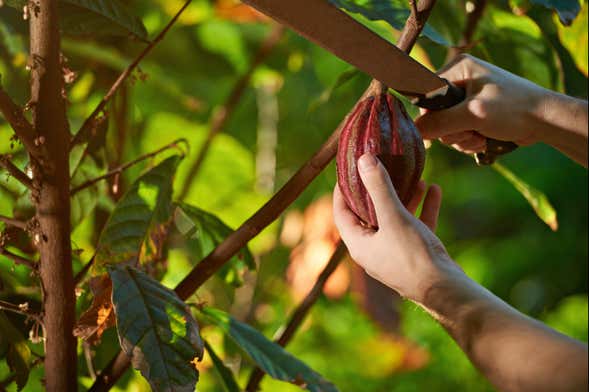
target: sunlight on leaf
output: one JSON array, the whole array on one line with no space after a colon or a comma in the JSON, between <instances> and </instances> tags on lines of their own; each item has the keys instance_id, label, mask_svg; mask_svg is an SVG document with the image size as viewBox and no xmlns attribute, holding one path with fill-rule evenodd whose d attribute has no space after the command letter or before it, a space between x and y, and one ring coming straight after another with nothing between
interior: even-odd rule
<instances>
[{"instance_id":1,"label":"sunlight on leaf","mask_svg":"<svg viewBox=\"0 0 589 392\"><path fill-rule=\"evenodd\" d=\"M177 166L180 160L180 156L172 156L140 177L131 187L127 193L121 198L106 224L100 238L95 262L95 266L102 266L106 264L114 264L137 259L143 243L152 227L168 220L171 214L171 203L172 183Z\"/></svg>"},{"instance_id":2,"label":"sunlight on leaf","mask_svg":"<svg viewBox=\"0 0 589 392\"><path fill-rule=\"evenodd\" d=\"M338 390L335 386L285 350L277 344L271 341L252 327L231 317L230 315L219 310L208 307L202 309L202 313L213 323L219 327L233 339L267 374L274 378L298 385L312 392L337 392Z\"/></svg>"},{"instance_id":3,"label":"sunlight on leaf","mask_svg":"<svg viewBox=\"0 0 589 392\"><path fill-rule=\"evenodd\" d=\"M491 166L514 186L530 204L540 219L544 222L554 231L558 231L558 224L557 213L551 204L546 195L525 182L504 166L498 163L496 163Z\"/></svg>"},{"instance_id":4,"label":"sunlight on leaf","mask_svg":"<svg viewBox=\"0 0 589 392\"><path fill-rule=\"evenodd\" d=\"M122 266L109 268L109 273L114 288L112 297L117 321L117 329L121 347L127 355L131 356L133 365L149 382L154 391L180 391L193 392L198 378L198 372L194 365L195 359L201 361L203 354L203 344L199 334L199 328L188 308L173 291L163 286L157 281L135 268Z\"/></svg>"},{"instance_id":5,"label":"sunlight on leaf","mask_svg":"<svg viewBox=\"0 0 589 392\"><path fill-rule=\"evenodd\" d=\"M396 30L402 30L406 21L410 14L405 2L401 3L397 1L392 2L389 0L328 0L333 4L338 7L350 12L360 14L370 20L375 21L384 20ZM449 46L448 42L441 34L427 23L422 34L434 42L442 45Z\"/></svg>"}]
</instances>

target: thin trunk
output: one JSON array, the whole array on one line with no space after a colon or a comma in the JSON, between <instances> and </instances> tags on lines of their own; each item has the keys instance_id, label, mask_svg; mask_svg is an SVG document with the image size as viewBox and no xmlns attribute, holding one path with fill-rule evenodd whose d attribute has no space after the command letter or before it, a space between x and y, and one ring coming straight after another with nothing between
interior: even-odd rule
<instances>
[{"instance_id":1,"label":"thin trunk","mask_svg":"<svg viewBox=\"0 0 589 392\"><path fill-rule=\"evenodd\" d=\"M69 392L77 390L76 353L76 342L72 333L75 319L75 301L71 257L70 228L69 169L68 156L70 135L66 115L64 98L62 93L63 83L60 60L60 38L58 24L58 0L42 0L29 3L31 66L31 100L33 111L33 124L38 144L44 144L39 159L32 159L34 182L33 200L37 211L36 216L40 225L40 233L37 239L40 252L40 274L43 291L43 321L45 329L45 386L47 391Z\"/></svg>"}]
</instances>

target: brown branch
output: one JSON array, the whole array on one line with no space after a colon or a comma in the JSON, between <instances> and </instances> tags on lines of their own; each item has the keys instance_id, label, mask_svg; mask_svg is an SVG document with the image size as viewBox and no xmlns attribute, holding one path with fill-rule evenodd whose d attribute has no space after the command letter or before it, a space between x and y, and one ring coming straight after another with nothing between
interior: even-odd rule
<instances>
[{"instance_id":1,"label":"brown branch","mask_svg":"<svg viewBox=\"0 0 589 392\"><path fill-rule=\"evenodd\" d=\"M0 221L5 223L6 225L18 228L23 230L27 230L27 222L12 218L1 215L0 216Z\"/></svg>"},{"instance_id":2,"label":"brown branch","mask_svg":"<svg viewBox=\"0 0 589 392\"><path fill-rule=\"evenodd\" d=\"M13 177L23 185L30 190L34 189L33 188L33 181L23 172L11 162L9 156L5 155L0 155L0 167L2 167Z\"/></svg>"},{"instance_id":3,"label":"brown branch","mask_svg":"<svg viewBox=\"0 0 589 392\"><path fill-rule=\"evenodd\" d=\"M457 47L454 47L449 50L447 60L450 60L459 54L468 50L473 46L473 37L484 14L488 3L488 0L474 0L470 3L475 7L471 10L467 10L467 18L464 30L463 31L461 39Z\"/></svg>"},{"instance_id":4,"label":"brown branch","mask_svg":"<svg viewBox=\"0 0 589 392\"><path fill-rule=\"evenodd\" d=\"M0 255L2 255L10 259L17 265L23 265L34 271L38 270L37 269L37 263L29 259L22 257L11 252L5 249L4 247L0 247Z\"/></svg>"},{"instance_id":5,"label":"brown branch","mask_svg":"<svg viewBox=\"0 0 589 392\"><path fill-rule=\"evenodd\" d=\"M35 133L33 127L25 117L23 113L23 109L13 102L12 100L0 85L0 112L11 126L17 137L23 144L29 153L35 154L38 148L35 144Z\"/></svg>"},{"instance_id":6,"label":"brown branch","mask_svg":"<svg viewBox=\"0 0 589 392\"><path fill-rule=\"evenodd\" d=\"M206 257L181 281L174 291L184 300L188 298L232 257L260 232L278 218L298 197L332 160L335 156L342 125L346 122L346 117L323 145L318 150L281 189L281 190ZM407 52L411 50L423 28L432 8L435 4L435 0L422 0L418 6L419 14L415 17L410 17L399 39L399 47ZM89 391L92 392L109 390L124 373L130 364L130 359L121 350L100 374ZM362 99L381 87L380 82L373 81L361 98Z\"/></svg>"},{"instance_id":7,"label":"brown branch","mask_svg":"<svg viewBox=\"0 0 589 392\"><path fill-rule=\"evenodd\" d=\"M188 144L186 139L177 139L171 143L155 151L148 153L118 167L113 169L105 174L96 178L90 180L74 188L70 192L70 196L73 196L84 189L88 188L101 181L109 178L123 172L129 168L145 160L152 158L165 151L172 148L177 147L182 143Z\"/></svg>"},{"instance_id":8,"label":"brown branch","mask_svg":"<svg viewBox=\"0 0 589 392\"><path fill-rule=\"evenodd\" d=\"M298 329L302 324L310 310L320 297L324 287L328 279L332 275L343 260L347 252L345 245L340 241L330 260L319 276L313 287L291 316L285 328L281 331L280 336L274 341L284 348L292 339ZM259 367L252 372L245 390L248 392L256 392L258 388L265 374Z\"/></svg>"},{"instance_id":9,"label":"brown branch","mask_svg":"<svg viewBox=\"0 0 589 392\"><path fill-rule=\"evenodd\" d=\"M261 45L254 57L248 69L245 73L235 84L225 102L221 107L215 110L210 122L209 131L195 161L189 170L186 181L181 189L178 199L183 200L187 195L191 186L194 182L210 148L213 140L226 124L228 120L234 112L248 85L254 72L259 65L263 63L283 36L285 30L283 26L277 25L269 34Z\"/></svg>"},{"instance_id":10,"label":"brown branch","mask_svg":"<svg viewBox=\"0 0 589 392\"><path fill-rule=\"evenodd\" d=\"M145 48L127 68L122 72L98 105L90 115L84 122L80 129L74 137L71 144L72 147L85 141L90 137L88 134L91 130L93 124L98 116L104 109L107 103L111 100L114 95L139 64L154 48L165 36L181 15L193 0L187 0L181 8L156 37Z\"/></svg>"},{"instance_id":11,"label":"brown branch","mask_svg":"<svg viewBox=\"0 0 589 392\"><path fill-rule=\"evenodd\" d=\"M7 311L18 314L33 318L39 321L39 314L29 309L27 302L19 305L0 300L0 310Z\"/></svg>"},{"instance_id":12,"label":"brown branch","mask_svg":"<svg viewBox=\"0 0 589 392\"><path fill-rule=\"evenodd\" d=\"M417 41L436 2L436 0L421 0L416 6L412 7L412 11L397 42L397 46L405 52L409 53Z\"/></svg>"},{"instance_id":13,"label":"brown branch","mask_svg":"<svg viewBox=\"0 0 589 392\"><path fill-rule=\"evenodd\" d=\"M80 271L75 275L74 280L74 285L78 287L79 284L88 272L93 264L96 256L96 252L92 257Z\"/></svg>"},{"instance_id":14,"label":"brown branch","mask_svg":"<svg viewBox=\"0 0 589 392\"><path fill-rule=\"evenodd\" d=\"M32 123L39 142L43 147L39 153L39 157L31 162L35 186L32 196L39 225L40 239L37 246L40 254L39 265L43 304L42 310L45 341L45 389L49 391L72 392L77 391L77 342L72 333L75 322L75 297L73 281L70 219L71 211L69 195L69 150L70 134L63 91L64 85L61 58L59 12L59 0L44 0L29 3L30 16L29 26L30 38Z\"/></svg>"}]
</instances>

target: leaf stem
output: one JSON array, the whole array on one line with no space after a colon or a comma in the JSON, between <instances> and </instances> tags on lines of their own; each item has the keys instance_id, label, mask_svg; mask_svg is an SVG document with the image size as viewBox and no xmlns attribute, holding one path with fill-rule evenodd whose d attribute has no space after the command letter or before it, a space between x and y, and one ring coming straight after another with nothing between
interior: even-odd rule
<instances>
[{"instance_id":1,"label":"leaf stem","mask_svg":"<svg viewBox=\"0 0 589 392\"><path fill-rule=\"evenodd\" d=\"M33 188L33 181L23 172L10 161L10 157L7 155L0 155L0 167L2 167L12 176L23 185L30 190L34 189Z\"/></svg>"},{"instance_id":2,"label":"leaf stem","mask_svg":"<svg viewBox=\"0 0 589 392\"><path fill-rule=\"evenodd\" d=\"M71 147L82 143L91 138L90 132L92 128L92 125L97 117L104 109L107 103L111 100L114 95L139 64L155 47L164 37L185 10L193 0L187 0L175 15L155 38L145 48L135 59L119 76L94 110L84 122L80 129L76 134L72 140Z\"/></svg>"},{"instance_id":3,"label":"leaf stem","mask_svg":"<svg viewBox=\"0 0 589 392\"><path fill-rule=\"evenodd\" d=\"M143 161L151 158L156 156L161 153L169 149L177 147L182 143L188 145L187 139L177 139L171 143L159 149L149 153L143 155L137 158L118 167L111 170L105 174L96 178L89 180L78 186L70 190L70 196L73 196L79 192L101 181L109 178L123 172L129 168Z\"/></svg>"},{"instance_id":4,"label":"leaf stem","mask_svg":"<svg viewBox=\"0 0 589 392\"><path fill-rule=\"evenodd\" d=\"M0 84L0 112L11 126L17 137L23 144L29 153L33 154L39 149L35 144L35 133L33 128L29 121L25 117L23 113L23 109L17 105L3 89Z\"/></svg>"},{"instance_id":5,"label":"leaf stem","mask_svg":"<svg viewBox=\"0 0 589 392\"><path fill-rule=\"evenodd\" d=\"M24 230L28 229L27 228L27 223L23 221L1 215L0 216L0 221L5 223L7 225L18 228Z\"/></svg>"},{"instance_id":6,"label":"leaf stem","mask_svg":"<svg viewBox=\"0 0 589 392\"><path fill-rule=\"evenodd\" d=\"M330 260L319 276L313 287L301 303L296 308L285 327L280 333L279 337L274 341L281 346L284 347L291 341L299 327L301 326L312 307L320 297L326 283L331 276L343 260L348 251L342 241L340 241ZM245 390L248 392L256 392L265 374L262 369L258 367L252 372Z\"/></svg>"}]
</instances>

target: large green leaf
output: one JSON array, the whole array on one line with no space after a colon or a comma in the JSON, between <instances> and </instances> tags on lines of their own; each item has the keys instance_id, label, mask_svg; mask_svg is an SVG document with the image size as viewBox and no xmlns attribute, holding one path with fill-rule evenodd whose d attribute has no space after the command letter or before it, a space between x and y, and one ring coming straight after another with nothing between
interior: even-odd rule
<instances>
[{"instance_id":1,"label":"large green leaf","mask_svg":"<svg viewBox=\"0 0 589 392\"><path fill-rule=\"evenodd\" d=\"M558 224L557 213L545 194L528 184L503 165L496 163L491 166L516 188L530 204L540 219L544 222L554 231L558 230Z\"/></svg>"},{"instance_id":2,"label":"large green leaf","mask_svg":"<svg viewBox=\"0 0 589 392\"><path fill-rule=\"evenodd\" d=\"M302 362L290 354L279 345L271 341L252 327L233 318L228 314L217 309L208 307L201 310L209 320L218 326L234 340L256 363L262 369L273 378L289 382L303 387L312 392L334 392L339 391L336 387Z\"/></svg>"},{"instance_id":3,"label":"large green leaf","mask_svg":"<svg viewBox=\"0 0 589 392\"><path fill-rule=\"evenodd\" d=\"M174 215L174 220L177 228L181 234L185 237L191 256L195 256L199 259L207 255L234 231L216 216L196 207L183 203L178 206ZM255 271L256 265L254 259L247 246L239 252L221 269L220 273L226 282L235 286L240 286L243 282L243 274L247 268Z\"/></svg>"},{"instance_id":4,"label":"large green leaf","mask_svg":"<svg viewBox=\"0 0 589 392\"><path fill-rule=\"evenodd\" d=\"M203 344L199 334L198 325L187 307L174 292L139 270L126 266L116 266L108 270L113 284L113 303L116 315L118 336L122 348L127 355L132 356L132 364L149 382L154 391L171 392L193 392L198 379L198 372L194 364L203 357Z\"/></svg>"},{"instance_id":5,"label":"large green leaf","mask_svg":"<svg viewBox=\"0 0 589 392\"><path fill-rule=\"evenodd\" d=\"M410 13L406 6L406 2L393 1L389 0L329 0L330 3L349 12L359 14L372 21L384 21L391 25L395 30L402 30ZM439 44L449 46L448 41L436 30L431 25L426 24L422 34L431 40Z\"/></svg>"},{"instance_id":6,"label":"large green leaf","mask_svg":"<svg viewBox=\"0 0 589 392\"><path fill-rule=\"evenodd\" d=\"M71 34L94 35L121 36L131 35L142 40L147 40L147 31L140 18L134 15L130 9L122 2L118 0L60 0L60 6L61 26L64 31ZM20 9L24 7L27 2L26 0L7 0L6 3L10 6Z\"/></svg>"},{"instance_id":7,"label":"large green leaf","mask_svg":"<svg viewBox=\"0 0 589 392\"><path fill-rule=\"evenodd\" d=\"M570 25L578 15L581 10L581 6L578 0L529 0L533 3L537 4L542 5L548 8L553 9L558 13L560 20L563 25Z\"/></svg>"},{"instance_id":8,"label":"large green leaf","mask_svg":"<svg viewBox=\"0 0 589 392\"><path fill-rule=\"evenodd\" d=\"M234 376L230 369L228 368L218 356L208 342L204 340L204 345L208 354L210 355L212 361L224 384L225 388L228 392L240 392L240 389Z\"/></svg>"},{"instance_id":9,"label":"large green leaf","mask_svg":"<svg viewBox=\"0 0 589 392\"><path fill-rule=\"evenodd\" d=\"M173 178L180 160L180 156L171 156L136 180L128 191L117 204L102 232L99 242L95 262L95 266L102 266L106 264L114 264L137 259L142 245L151 228L155 225L163 223L170 219L172 210L171 198Z\"/></svg>"},{"instance_id":10,"label":"large green leaf","mask_svg":"<svg viewBox=\"0 0 589 392\"><path fill-rule=\"evenodd\" d=\"M7 362L11 371L15 374L17 387L19 391L23 389L27 383L30 371L31 357L31 352L26 340L19 330L15 327L5 315L0 310L0 348L5 345L6 349Z\"/></svg>"}]
</instances>

